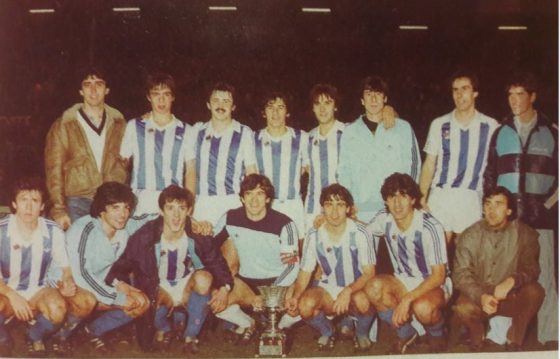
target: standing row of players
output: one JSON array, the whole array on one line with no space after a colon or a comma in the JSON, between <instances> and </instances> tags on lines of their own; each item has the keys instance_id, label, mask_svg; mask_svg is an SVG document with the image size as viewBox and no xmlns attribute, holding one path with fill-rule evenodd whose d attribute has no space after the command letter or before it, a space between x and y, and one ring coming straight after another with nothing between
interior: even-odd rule
<instances>
[{"instance_id":1,"label":"standing row of players","mask_svg":"<svg viewBox=\"0 0 560 359\"><path fill-rule=\"evenodd\" d=\"M414 133L406 121L396 118L391 108L386 105L387 84L378 77L369 77L363 81L362 102L366 113L347 127L336 119L337 91L330 85L316 85L310 97L319 126L308 134L286 126L287 100L283 95L274 94L266 100L263 113L267 120L267 128L253 135L249 128L232 119L235 91L230 85L219 84L211 90L207 104L212 116L210 122L197 124L192 128L177 120L171 113L175 85L171 76L157 74L148 81L147 96L153 108L150 113L125 125L121 115L103 103L108 90L102 73L95 71L84 74L80 92L85 101L69 109L52 127L47 139L46 158L47 186L54 206L51 215L64 229L76 218L88 213L93 194L98 185L109 180L127 181L127 159L132 161L131 185L139 200L137 214L156 212L158 194L169 184L184 185L196 194L195 218L216 224L227 210L240 205L238 194L242 176L258 171L270 177L276 189L273 205L290 216L301 234L306 232L320 212L319 198L322 188L337 181L346 186L356 199L357 216L366 223L385 205L379 190L384 180L393 172L408 173L417 180L420 174L420 157ZM516 194L516 207L524 208L520 216L538 229L543 227L542 207L553 203L549 198L556 189L556 129L532 108L537 93L530 79L515 79L508 88L511 107L515 117L492 137L498 123L476 112L474 105L478 95L476 77L467 73L457 73L451 81L456 109L432 124L426 147L427 156L420 177L423 205L427 198L433 214L440 219L449 235L459 232L480 218L482 180L488 152L491 156L485 183L490 187L500 183ZM304 208L299 196L299 177L307 169L310 179ZM237 315L238 328L250 329L250 320ZM552 270L550 264L543 273L551 280ZM554 311L556 299L550 299Z\"/></svg>"}]
</instances>

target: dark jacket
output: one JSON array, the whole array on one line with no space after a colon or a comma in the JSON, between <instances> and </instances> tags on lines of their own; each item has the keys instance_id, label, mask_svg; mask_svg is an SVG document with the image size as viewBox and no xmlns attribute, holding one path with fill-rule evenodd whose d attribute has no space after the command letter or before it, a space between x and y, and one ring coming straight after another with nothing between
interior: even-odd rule
<instances>
[{"instance_id":1,"label":"dark jacket","mask_svg":"<svg viewBox=\"0 0 560 359\"><path fill-rule=\"evenodd\" d=\"M558 186L558 129L542 114L538 112L537 123L530 133L525 146L522 145L521 138L517 132L513 118L509 117L494 133L490 145L487 165L484 176L484 190L497 185L505 187L513 193L515 200L513 207L517 213L517 217L534 228L541 229L555 228L553 214L544 207L544 203L554 192Z\"/></svg>"},{"instance_id":2,"label":"dark jacket","mask_svg":"<svg viewBox=\"0 0 560 359\"><path fill-rule=\"evenodd\" d=\"M163 230L163 219L161 216L148 222L130 237L125 250L121 256L112 266L105 280L106 284L111 285L114 279L126 281L131 273L133 274L135 287L143 291L150 299L150 309L142 316L136 320L137 334L139 344L143 350L149 350L155 333L154 323L155 303L157 299L159 284L159 276L155 251L156 244L160 241ZM211 237L197 235L192 233L191 222L189 218L185 227L185 231L189 238L194 240L195 253L201 261L205 269L213 275L213 286L218 288L226 284L233 286L233 278L219 247L215 243ZM185 261L191 261L188 255ZM190 263L185 262L186 266Z\"/></svg>"}]
</instances>

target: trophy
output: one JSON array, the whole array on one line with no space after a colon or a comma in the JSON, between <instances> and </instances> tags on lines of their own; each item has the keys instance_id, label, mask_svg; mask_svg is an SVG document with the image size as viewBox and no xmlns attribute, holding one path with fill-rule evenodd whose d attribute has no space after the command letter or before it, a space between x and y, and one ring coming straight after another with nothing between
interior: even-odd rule
<instances>
[{"instance_id":1,"label":"trophy","mask_svg":"<svg viewBox=\"0 0 560 359\"><path fill-rule=\"evenodd\" d=\"M263 298L264 306L264 310L266 317L266 328L261 334L259 342L258 353L255 357L264 356L277 356L286 357L286 336L281 329L278 328L278 324L281 312L283 312L284 300L288 287L278 286L259 286L258 288Z\"/></svg>"}]
</instances>

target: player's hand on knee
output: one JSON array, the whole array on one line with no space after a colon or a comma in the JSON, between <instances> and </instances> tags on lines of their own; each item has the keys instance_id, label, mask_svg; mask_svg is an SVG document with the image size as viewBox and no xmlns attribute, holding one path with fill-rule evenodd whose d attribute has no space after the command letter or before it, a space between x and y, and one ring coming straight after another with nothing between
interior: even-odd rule
<instances>
[{"instance_id":1,"label":"player's hand on knee","mask_svg":"<svg viewBox=\"0 0 560 359\"><path fill-rule=\"evenodd\" d=\"M352 291L350 287L345 287L338 295L333 305L333 311L338 315L348 312L349 307L351 299Z\"/></svg>"},{"instance_id":2,"label":"player's hand on knee","mask_svg":"<svg viewBox=\"0 0 560 359\"><path fill-rule=\"evenodd\" d=\"M72 297L76 294L77 288L77 287L74 281L70 279L66 280L60 281L57 284L60 294L64 297Z\"/></svg>"},{"instance_id":3,"label":"player's hand on knee","mask_svg":"<svg viewBox=\"0 0 560 359\"><path fill-rule=\"evenodd\" d=\"M292 297L288 298L286 298L285 302L285 306L287 310L287 313L291 316L296 316L299 314L298 307L298 301L296 298Z\"/></svg>"},{"instance_id":4,"label":"player's hand on knee","mask_svg":"<svg viewBox=\"0 0 560 359\"><path fill-rule=\"evenodd\" d=\"M410 307L411 303L405 296L397 306L394 311L392 320L395 327L399 327L409 321L410 317Z\"/></svg>"},{"instance_id":5,"label":"player's hand on knee","mask_svg":"<svg viewBox=\"0 0 560 359\"><path fill-rule=\"evenodd\" d=\"M228 293L227 289L224 288L226 287L221 287L220 289L212 291L212 295L210 300L208 303L212 312L214 313L218 313L222 311L227 307L228 299L229 294Z\"/></svg>"},{"instance_id":6,"label":"player's hand on knee","mask_svg":"<svg viewBox=\"0 0 560 359\"><path fill-rule=\"evenodd\" d=\"M254 300L252 304L255 311L262 311L264 308L264 301L262 296L260 295L256 295Z\"/></svg>"},{"instance_id":7,"label":"player's hand on knee","mask_svg":"<svg viewBox=\"0 0 560 359\"><path fill-rule=\"evenodd\" d=\"M12 290L5 295L8 299L16 317L20 320L24 321L28 321L34 318L33 311L27 300L15 291Z\"/></svg>"},{"instance_id":8,"label":"player's hand on knee","mask_svg":"<svg viewBox=\"0 0 560 359\"><path fill-rule=\"evenodd\" d=\"M489 315L491 315L497 312L498 302L498 301L494 296L487 294L482 294L481 299L481 304L483 311Z\"/></svg>"}]
</instances>

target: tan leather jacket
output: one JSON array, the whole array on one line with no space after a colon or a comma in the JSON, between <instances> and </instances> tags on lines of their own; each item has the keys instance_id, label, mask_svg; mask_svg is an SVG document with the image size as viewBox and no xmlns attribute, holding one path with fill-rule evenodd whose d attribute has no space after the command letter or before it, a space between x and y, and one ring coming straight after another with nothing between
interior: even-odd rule
<instances>
[{"instance_id":1,"label":"tan leather jacket","mask_svg":"<svg viewBox=\"0 0 560 359\"><path fill-rule=\"evenodd\" d=\"M107 181L115 181L127 184L128 174L126 162L119 155L121 143L126 125L123 115L117 110L105 104L107 133L104 148L101 173L97 167L96 162L85 133L77 119L78 111L82 106L80 102L65 111L62 116L53 123L47 135L45 150L45 166L48 192L53 206L50 213L51 217L56 220L67 213L66 202L65 198L69 196L92 198L98 186Z\"/></svg>"}]
</instances>

